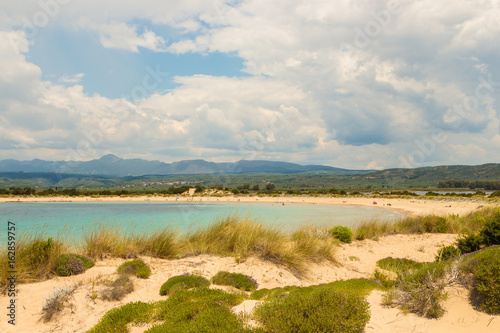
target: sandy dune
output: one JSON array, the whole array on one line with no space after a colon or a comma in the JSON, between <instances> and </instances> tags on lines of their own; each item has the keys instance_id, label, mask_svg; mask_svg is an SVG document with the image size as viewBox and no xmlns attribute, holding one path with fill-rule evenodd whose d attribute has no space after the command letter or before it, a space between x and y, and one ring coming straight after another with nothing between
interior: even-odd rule
<instances>
[{"instance_id":1,"label":"sandy dune","mask_svg":"<svg viewBox=\"0 0 500 333\"><path fill-rule=\"evenodd\" d=\"M394 235L382 237L377 241L370 240L358 241L338 248L338 264L311 265L307 277L299 279L283 267L252 257L238 265L233 258L223 258L207 255L203 255L175 260L167 260L144 257L143 259L153 268L153 275L148 280L134 279L135 291L119 302L110 302L99 299L94 300L89 296L94 292L98 292L102 286L99 282L113 279L118 266L124 259L108 259L98 262L96 266L81 275L70 277L58 277L44 282L19 285L17 323L13 328L4 318L0 323L0 332L84 332L95 325L108 310L132 301L155 301L164 299L159 293L160 286L170 277L188 272L200 274L209 279L220 270L249 274L258 280L259 288L271 288L292 285L303 286L361 277L370 277L376 266L376 261L387 256L412 259L420 261L432 261L438 248L452 243L456 236L445 234L428 234L424 235ZM398 309L381 307L381 292L375 291L368 297L371 307L372 317L365 331L369 332L500 332L500 317L477 312L468 304L467 291L462 288L450 289L450 298L444 303L447 312L441 320L429 320L411 314L403 315ZM63 311L56 314L50 322L45 323L40 320L44 298L56 287L72 286L78 285L73 297ZM235 311L250 311L257 302L247 301L237 307ZM7 296L1 296L0 304L7 304L8 300ZM148 327L136 327L133 332L143 332Z\"/></svg>"}]
</instances>

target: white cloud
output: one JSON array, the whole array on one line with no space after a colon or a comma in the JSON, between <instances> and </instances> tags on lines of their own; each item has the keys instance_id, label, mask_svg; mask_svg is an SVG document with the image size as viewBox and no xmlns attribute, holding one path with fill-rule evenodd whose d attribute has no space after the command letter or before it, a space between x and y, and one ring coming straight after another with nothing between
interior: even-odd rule
<instances>
[{"instance_id":1,"label":"white cloud","mask_svg":"<svg viewBox=\"0 0 500 333\"><path fill-rule=\"evenodd\" d=\"M493 75L492 81L500 81L500 44L495 41L500 32L498 2L458 0L451 6L444 0L401 1L401 12L390 16L389 21L370 37L366 47L341 49L343 44L355 45L356 31L366 31L377 22L373 14L387 9L388 1L376 0L349 1L306 0L186 1L101 2L89 0L67 4L50 22L56 27L94 33L104 47L139 53L142 48L157 52L186 53L233 52L242 58L249 77L233 78L199 75L175 77L177 87L166 93L157 93L134 104L126 102L126 117L117 116L116 101L99 96L88 96L79 84L84 75L69 73L60 77L61 85L42 81L42 71L25 57L32 42L13 30L22 26L21 17L31 18L40 8L36 1L9 3L0 13L5 31L0 33L0 98L3 147L21 147L27 154L35 154L35 147L53 147L53 154L67 145L75 149L94 130L107 123L101 143L93 145L96 155L103 151L130 154L131 150L167 159L222 156L229 159L246 154L242 147L262 157L308 163L312 161L347 167L367 168L400 166L400 158L423 150L417 142L427 142L436 130L444 131L447 140L434 143L435 147L419 164L478 163L498 160L499 108L498 89L481 101L476 109L454 122L445 121L446 114L474 94L481 82L479 76ZM174 29L177 34L172 42L160 34L161 28ZM156 26L138 25L138 22L151 22ZM43 114L51 121L41 121Z\"/></svg>"},{"instance_id":2,"label":"white cloud","mask_svg":"<svg viewBox=\"0 0 500 333\"><path fill-rule=\"evenodd\" d=\"M153 51L164 51L166 43L164 39L146 28L144 28L142 33L139 34L137 26L130 26L124 23L115 23L111 24L96 24L91 27L99 32L100 40L101 44L106 48L113 48L122 49L134 52L139 52L138 47L149 49Z\"/></svg>"}]
</instances>

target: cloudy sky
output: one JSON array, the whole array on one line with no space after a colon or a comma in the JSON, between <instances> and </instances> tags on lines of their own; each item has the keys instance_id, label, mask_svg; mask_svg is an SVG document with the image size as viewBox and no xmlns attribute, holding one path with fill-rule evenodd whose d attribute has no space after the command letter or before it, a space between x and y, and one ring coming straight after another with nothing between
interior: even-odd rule
<instances>
[{"instance_id":1,"label":"cloudy sky","mask_svg":"<svg viewBox=\"0 0 500 333\"><path fill-rule=\"evenodd\" d=\"M90 160L109 153L125 158L141 158L168 162L200 158L212 161L236 161L242 159L264 159L362 169L451 164L480 164L500 161L500 0L402 0L57 0L0 0L0 159Z\"/></svg>"}]
</instances>

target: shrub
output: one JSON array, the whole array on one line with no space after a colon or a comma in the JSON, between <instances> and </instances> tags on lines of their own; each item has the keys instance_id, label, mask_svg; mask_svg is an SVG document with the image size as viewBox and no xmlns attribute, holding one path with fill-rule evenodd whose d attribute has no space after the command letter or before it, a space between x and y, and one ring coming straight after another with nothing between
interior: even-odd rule
<instances>
[{"instance_id":1,"label":"shrub","mask_svg":"<svg viewBox=\"0 0 500 333\"><path fill-rule=\"evenodd\" d=\"M480 249L482 244L483 244L483 240L481 236L479 235L471 234L469 235L460 237L457 241L457 247L461 254L464 254L476 251Z\"/></svg>"},{"instance_id":2,"label":"shrub","mask_svg":"<svg viewBox=\"0 0 500 333\"><path fill-rule=\"evenodd\" d=\"M117 279L108 286L109 287L102 292L102 299L110 301L115 301L123 299L126 295L131 293L135 289L132 281L127 275L121 275Z\"/></svg>"},{"instance_id":3,"label":"shrub","mask_svg":"<svg viewBox=\"0 0 500 333\"><path fill-rule=\"evenodd\" d=\"M85 256L77 254L63 254L57 259L55 271L56 275L63 276L77 275L94 266L95 262L94 260Z\"/></svg>"},{"instance_id":4,"label":"shrub","mask_svg":"<svg viewBox=\"0 0 500 333\"><path fill-rule=\"evenodd\" d=\"M55 288L46 298L46 300L42 308L42 318L44 322L50 321L50 320L55 313L61 311L64 307L64 303L67 302L76 288L71 286L69 287L59 288Z\"/></svg>"},{"instance_id":5,"label":"shrub","mask_svg":"<svg viewBox=\"0 0 500 333\"><path fill-rule=\"evenodd\" d=\"M136 260L129 261L122 264L117 269L118 273L123 274L130 274L134 275L139 278L148 278L151 274L151 270L147 264L143 261L139 259L134 259Z\"/></svg>"},{"instance_id":6,"label":"shrub","mask_svg":"<svg viewBox=\"0 0 500 333\"><path fill-rule=\"evenodd\" d=\"M500 213L497 213L494 217L494 218L489 221L485 223L484 227L482 228L480 232L480 236L482 237L483 244L487 246L496 245L500 245Z\"/></svg>"},{"instance_id":7,"label":"shrub","mask_svg":"<svg viewBox=\"0 0 500 333\"><path fill-rule=\"evenodd\" d=\"M135 302L133 303L128 303L120 307L108 311L101 319L98 324L86 332L89 333L106 333L110 332L123 333L129 332L128 325L131 323L145 323L150 321L151 314L154 304L150 304L142 302Z\"/></svg>"},{"instance_id":8,"label":"shrub","mask_svg":"<svg viewBox=\"0 0 500 333\"><path fill-rule=\"evenodd\" d=\"M188 289L202 287L207 287L211 284L207 279L201 276L194 275L186 274L169 278L160 288L160 295L167 295L181 289Z\"/></svg>"},{"instance_id":9,"label":"shrub","mask_svg":"<svg viewBox=\"0 0 500 333\"><path fill-rule=\"evenodd\" d=\"M389 291L384 299L384 304L395 304L400 306L403 310L415 313L422 316L427 316L433 318L437 318L444 314L444 310L441 306L441 301L446 299L447 295L443 290L449 281L447 278L449 274L444 263L423 264L418 270L410 270L399 275L398 281L393 289Z\"/></svg>"},{"instance_id":10,"label":"shrub","mask_svg":"<svg viewBox=\"0 0 500 333\"><path fill-rule=\"evenodd\" d=\"M348 227L344 226L335 226L335 227L329 230L329 233L340 241L344 243L350 243L352 242L353 234L352 230Z\"/></svg>"},{"instance_id":11,"label":"shrub","mask_svg":"<svg viewBox=\"0 0 500 333\"><path fill-rule=\"evenodd\" d=\"M310 292L306 292L294 293L284 298L262 303L255 308L255 315L262 324L265 330L271 332L337 332L341 333L346 332L363 332L365 326L370 319L369 306L367 302L360 296L344 292L340 292L325 288L319 288Z\"/></svg>"},{"instance_id":12,"label":"shrub","mask_svg":"<svg viewBox=\"0 0 500 333\"><path fill-rule=\"evenodd\" d=\"M456 247L452 245L448 246L446 246L440 249L437 254L435 258L435 261L440 262L438 261L443 261L454 258L455 258L461 255L460 250Z\"/></svg>"},{"instance_id":13,"label":"shrub","mask_svg":"<svg viewBox=\"0 0 500 333\"><path fill-rule=\"evenodd\" d=\"M182 333L187 332L195 333L198 332L245 332L243 323L237 316L231 313L230 309L234 306L242 302L244 298L242 295L230 294L220 290L209 289L204 287L191 290L181 290L168 298L166 301L159 302L155 310L155 320L165 322L151 328L147 333L174 332Z\"/></svg>"},{"instance_id":14,"label":"shrub","mask_svg":"<svg viewBox=\"0 0 500 333\"><path fill-rule=\"evenodd\" d=\"M476 280L475 283L475 287L482 299L481 301L480 308L484 311L490 314L500 314L500 257L496 256L492 256L478 265L474 272Z\"/></svg>"},{"instance_id":15,"label":"shrub","mask_svg":"<svg viewBox=\"0 0 500 333\"><path fill-rule=\"evenodd\" d=\"M257 289L258 285L256 280L249 276L243 274L237 273L231 273L223 271L219 271L216 275L212 277L211 282L217 285L225 285L232 286L238 289L246 291L251 291Z\"/></svg>"},{"instance_id":16,"label":"shrub","mask_svg":"<svg viewBox=\"0 0 500 333\"><path fill-rule=\"evenodd\" d=\"M470 286L474 288L477 293L477 298L472 300L478 305L481 310L491 314L500 314L500 246L493 246L479 252L468 255L464 257L464 262L462 266L462 272L466 274L472 275L472 279L469 280Z\"/></svg>"}]
</instances>

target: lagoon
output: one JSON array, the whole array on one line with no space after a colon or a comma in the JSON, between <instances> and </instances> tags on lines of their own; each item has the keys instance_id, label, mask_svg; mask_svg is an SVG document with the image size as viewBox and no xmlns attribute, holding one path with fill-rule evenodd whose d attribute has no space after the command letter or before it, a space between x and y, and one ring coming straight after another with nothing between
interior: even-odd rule
<instances>
[{"instance_id":1,"label":"lagoon","mask_svg":"<svg viewBox=\"0 0 500 333\"><path fill-rule=\"evenodd\" d=\"M394 210L371 207L301 204L261 203L223 203L179 202L32 202L8 202L0 204L0 219L6 226L8 221L15 222L18 233L26 231L33 233L42 227L47 236L55 236L66 229L65 236L73 240L81 240L82 229L89 228L97 221L118 225L127 230L134 228L138 232L142 233L169 225L177 229L181 232L186 232L209 224L218 218L235 214L242 217L249 217L265 224L281 225L283 231L291 231L304 224L318 226L340 225L351 226L362 220L375 219L393 221L400 219L405 214ZM6 232L0 235L3 247Z\"/></svg>"}]
</instances>

